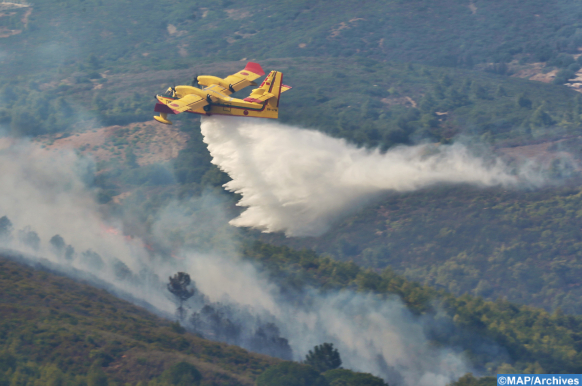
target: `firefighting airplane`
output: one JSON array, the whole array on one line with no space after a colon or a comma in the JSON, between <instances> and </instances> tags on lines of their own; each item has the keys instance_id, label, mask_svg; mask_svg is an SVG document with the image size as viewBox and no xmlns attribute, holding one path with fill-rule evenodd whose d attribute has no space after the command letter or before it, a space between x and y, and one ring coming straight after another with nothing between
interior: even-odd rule
<instances>
[{"instance_id":1,"label":"firefighting airplane","mask_svg":"<svg viewBox=\"0 0 582 386\"><path fill-rule=\"evenodd\" d=\"M267 76L259 87L253 90L247 98L239 99L230 97L231 94L251 85L258 85L252 81L266 74L258 63L248 62L244 69L223 79L213 76L198 76L197 81L201 88L183 85L169 88L164 94L156 96L157 102L153 111L159 112L160 116L153 116L156 121L166 124L173 124L167 118L167 114L178 114L184 112L207 115L226 115L265 118L278 118L278 110L280 94L292 88L282 83L283 73L274 70Z\"/></svg>"}]
</instances>

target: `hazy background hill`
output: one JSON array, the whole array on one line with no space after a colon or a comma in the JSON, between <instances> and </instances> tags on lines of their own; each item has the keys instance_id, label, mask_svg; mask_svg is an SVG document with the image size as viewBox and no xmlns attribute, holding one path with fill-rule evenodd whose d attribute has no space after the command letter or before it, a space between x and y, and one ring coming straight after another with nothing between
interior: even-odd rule
<instances>
[{"instance_id":1,"label":"hazy background hill","mask_svg":"<svg viewBox=\"0 0 582 386\"><path fill-rule=\"evenodd\" d=\"M436 3L423 1L369 1L362 3L347 1L334 2L333 6L324 1L286 1L269 5L258 1L237 2L233 1L201 2L144 1L140 2L84 1L71 0L57 2L61 12L54 12L55 3L39 0L32 4L33 12L22 22L20 13L3 18L5 28L23 31L10 39L19 42L4 63L19 63L15 73L20 73L25 68L46 68L47 64L71 64L93 54L105 64L112 63L126 70L163 65L178 68L192 67L192 59L199 61L258 59L305 56L336 57L364 56L380 60L421 62L425 64L472 67L485 62L506 63L522 58L527 62L548 61L562 53L576 54L581 42L578 20L582 10L578 4L565 1L552 2L534 1L523 4L517 2L441 1ZM37 53L44 63L27 60L25 56L47 44L53 45Z\"/></svg>"},{"instance_id":2,"label":"hazy background hill","mask_svg":"<svg viewBox=\"0 0 582 386\"><path fill-rule=\"evenodd\" d=\"M282 120L314 127L324 126L357 143L388 146L421 138L449 139L461 131L503 139L514 136L518 128L527 135L540 136L546 126L569 128L578 126L580 102L574 101L574 93L511 81L479 75L474 72L432 70L428 67L393 65L394 62L459 67L502 74L521 73L530 66L534 72L563 71L556 78L563 83L580 68L575 59L580 38L577 28L578 4L531 2L525 5L509 2L483 3L366 2L355 7L353 2L334 3L332 8L325 2L288 2L270 6L259 2L191 3L148 1L140 3L101 1L60 1L58 13L53 12L54 2L37 1L29 7L12 8L0 21L13 35L3 38L4 50L1 56L4 98L9 109L2 112L0 120L14 131L31 134L60 131L76 122L98 118L104 124L123 123L149 119L148 98L171 83L189 83L193 76L210 68L220 76L236 69L236 65L216 67L203 64L231 61L286 59L282 62L262 62L282 68L295 89ZM155 76L151 70L171 70ZM544 62L549 65L542 69L536 62ZM450 114L435 117L435 112Z\"/></svg>"}]
</instances>

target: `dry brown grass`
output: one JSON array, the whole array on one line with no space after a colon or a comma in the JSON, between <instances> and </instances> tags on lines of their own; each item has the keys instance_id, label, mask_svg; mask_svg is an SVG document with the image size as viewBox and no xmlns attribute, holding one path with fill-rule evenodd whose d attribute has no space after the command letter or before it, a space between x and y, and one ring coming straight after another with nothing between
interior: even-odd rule
<instances>
[{"instance_id":1,"label":"dry brown grass","mask_svg":"<svg viewBox=\"0 0 582 386\"><path fill-rule=\"evenodd\" d=\"M110 159L117 156L124 160L126 146L132 146L140 166L166 161L177 157L180 150L184 148L189 137L176 126L167 126L152 120L148 122L130 124L122 126L115 125L92 130L82 133L77 133L70 136L53 139L49 136L37 137L37 141L44 144L47 151L57 151L61 149L76 149L85 155L90 155L98 161ZM123 138L129 143L121 147L114 146L114 138ZM4 143L0 142L0 146L8 146Z\"/></svg>"}]
</instances>

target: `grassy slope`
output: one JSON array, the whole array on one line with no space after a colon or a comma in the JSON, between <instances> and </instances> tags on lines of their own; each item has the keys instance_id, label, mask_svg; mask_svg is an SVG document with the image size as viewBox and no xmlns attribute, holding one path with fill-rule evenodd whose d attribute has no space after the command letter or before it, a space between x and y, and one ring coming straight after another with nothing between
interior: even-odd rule
<instances>
[{"instance_id":1,"label":"grassy slope","mask_svg":"<svg viewBox=\"0 0 582 386\"><path fill-rule=\"evenodd\" d=\"M15 356L18 361L17 368L10 373L30 371L40 373L43 368L53 365L72 377L86 375L90 366L97 360L102 360L103 370L111 380L120 383L146 381L158 376L167 368L180 361L186 361L194 365L200 370L208 384L225 385L252 385L257 375L279 360L261 355L250 353L238 347L208 341L187 333L183 333L169 322L100 290L72 280L20 265L0 257L0 260L0 351ZM7 369L0 366L0 373Z\"/></svg>"}]
</instances>

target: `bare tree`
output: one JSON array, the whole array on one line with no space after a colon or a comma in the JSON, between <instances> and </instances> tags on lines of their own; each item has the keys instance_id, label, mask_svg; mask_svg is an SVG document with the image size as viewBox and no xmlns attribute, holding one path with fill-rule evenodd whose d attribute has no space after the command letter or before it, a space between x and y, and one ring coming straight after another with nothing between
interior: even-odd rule
<instances>
[{"instance_id":1,"label":"bare tree","mask_svg":"<svg viewBox=\"0 0 582 386\"><path fill-rule=\"evenodd\" d=\"M179 305L177 312L180 319L184 319L185 315L184 316L183 302L187 300L193 296L195 292L195 288L188 288L191 283L191 279L189 274L183 272L179 272L172 277L169 277L169 282L167 286L168 290L177 298Z\"/></svg>"}]
</instances>

